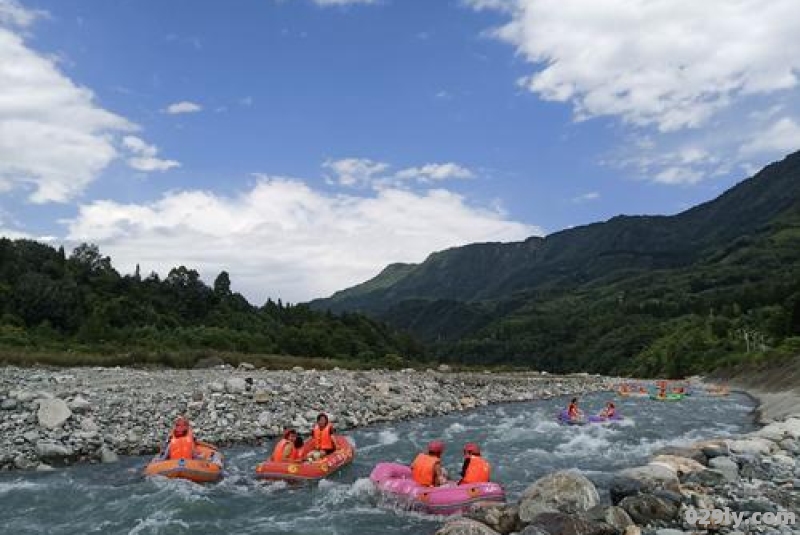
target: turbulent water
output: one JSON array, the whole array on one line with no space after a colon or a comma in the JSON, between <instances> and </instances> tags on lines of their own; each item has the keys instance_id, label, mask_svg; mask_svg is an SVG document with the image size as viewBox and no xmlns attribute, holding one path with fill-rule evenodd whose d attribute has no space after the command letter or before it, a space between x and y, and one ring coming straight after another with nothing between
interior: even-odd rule
<instances>
[{"instance_id":1,"label":"turbulent water","mask_svg":"<svg viewBox=\"0 0 800 535\"><path fill-rule=\"evenodd\" d=\"M503 483L512 501L530 483L547 472L565 468L579 468L602 489L608 482L612 471L644 461L654 449L669 444L679 444L706 437L721 436L753 429L751 400L735 394L727 398L694 397L673 403L629 399L618 403L622 413L631 419L621 425L573 427L557 425L554 415L565 399L490 407L466 413L357 430L349 434L359 449L355 463L329 482L298 488L255 482L251 477L253 466L268 454L265 449L227 449L227 478L217 485L202 486L182 481L141 478L141 471L148 459L130 457L115 465L76 467L49 473L0 475L0 534L205 534L380 535L433 533L442 520L383 507L372 493L368 474L377 461L409 462L428 440L441 437L449 445L444 461L453 475L459 470L461 446L467 441L478 441L494 467L494 479ZM598 411L607 397L594 394L583 399L583 408Z\"/></svg>"}]
</instances>

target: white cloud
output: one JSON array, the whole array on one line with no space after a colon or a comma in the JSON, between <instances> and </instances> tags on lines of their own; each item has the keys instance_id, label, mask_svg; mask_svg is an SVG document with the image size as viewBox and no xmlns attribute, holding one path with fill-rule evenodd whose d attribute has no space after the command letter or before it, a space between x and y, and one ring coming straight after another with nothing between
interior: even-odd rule
<instances>
[{"instance_id":1,"label":"white cloud","mask_svg":"<svg viewBox=\"0 0 800 535\"><path fill-rule=\"evenodd\" d=\"M138 263L145 269L165 273L172 267L182 264L198 268L206 280L211 280L222 269L230 271L236 287L257 303L270 296L298 301L325 295L368 279L390 262L420 262L432 251L478 241L519 240L542 231L538 228L510 220L498 209L471 206L459 195L440 189L420 193L387 188L366 196L321 193L298 180L283 178L261 179L252 189L234 197L222 197L209 192L189 191L168 193L159 200L148 204L122 204L111 201L98 201L81 206L77 217L69 223L68 239L95 242L124 270L130 271Z\"/></svg>"},{"instance_id":2,"label":"white cloud","mask_svg":"<svg viewBox=\"0 0 800 535\"><path fill-rule=\"evenodd\" d=\"M63 74L51 57L28 47L20 31L44 14L26 9L15 1L0 0L0 192L22 188L30 191L29 199L34 203L65 202L77 197L119 155L116 148L120 136L138 129L132 122L101 107L90 89L77 85ZM137 159L136 165L145 166L155 163Z\"/></svg>"},{"instance_id":3,"label":"white cloud","mask_svg":"<svg viewBox=\"0 0 800 535\"><path fill-rule=\"evenodd\" d=\"M583 194L582 194L575 197L571 200L575 203L583 203L600 199L600 194L597 192L588 192Z\"/></svg>"},{"instance_id":4,"label":"white cloud","mask_svg":"<svg viewBox=\"0 0 800 535\"><path fill-rule=\"evenodd\" d=\"M431 163L418 167L412 167L398 171L395 176L400 179L405 180L411 179L423 182L439 181L453 179L469 179L475 176L473 172L467 168L452 162L442 164L436 163Z\"/></svg>"},{"instance_id":5,"label":"white cloud","mask_svg":"<svg viewBox=\"0 0 800 535\"><path fill-rule=\"evenodd\" d=\"M158 158L158 150L155 146L148 144L143 140L134 136L125 136L123 139L123 145L131 154L127 161L128 165L134 169L145 172L160 171L165 171L180 166L179 162L172 160L167 160Z\"/></svg>"},{"instance_id":6,"label":"white cloud","mask_svg":"<svg viewBox=\"0 0 800 535\"><path fill-rule=\"evenodd\" d=\"M350 187L370 187L376 189L391 187L400 187L410 182L425 184L455 179L465 179L474 178L475 174L469 169L454 162L440 163L429 163L421 166L404 168L396 172L389 172L390 164L365 158L346 158L335 160L327 160L322 166L333 174L328 182Z\"/></svg>"},{"instance_id":7,"label":"white cloud","mask_svg":"<svg viewBox=\"0 0 800 535\"><path fill-rule=\"evenodd\" d=\"M797 87L800 60L800 3L795 0L599 0L514 0L510 2L487 0L468 0L471 7L500 9L509 13L510 21L495 31L495 35L513 45L521 56L534 65L535 72L520 83L546 100L572 103L578 118L616 116L635 125L653 125L664 132L700 126L721 110L750 95L767 94Z\"/></svg>"},{"instance_id":8,"label":"white cloud","mask_svg":"<svg viewBox=\"0 0 800 535\"><path fill-rule=\"evenodd\" d=\"M388 164L364 158L346 158L335 160L327 160L323 163L323 167L333 173L336 182L340 185L352 187L364 187L372 185L375 180L390 167Z\"/></svg>"},{"instance_id":9,"label":"white cloud","mask_svg":"<svg viewBox=\"0 0 800 535\"><path fill-rule=\"evenodd\" d=\"M188 101L181 101L169 105L165 110L166 113L171 114L180 114L195 113L200 111L203 109L201 105Z\"/></svg>"},{"instance_id":10,"label":"white cloud","mask_svg":"<svg viewBox=\"0 0 800 535\"><path fill-rule=\"evenodd\" d=\"M788 153L800 149L800 125L791 118L785 117L776 121L768 128L763 131L753 133L753 138L740 147L740 154L746 157L757 156L765 154Z\"/></svg>"}]
</instances>

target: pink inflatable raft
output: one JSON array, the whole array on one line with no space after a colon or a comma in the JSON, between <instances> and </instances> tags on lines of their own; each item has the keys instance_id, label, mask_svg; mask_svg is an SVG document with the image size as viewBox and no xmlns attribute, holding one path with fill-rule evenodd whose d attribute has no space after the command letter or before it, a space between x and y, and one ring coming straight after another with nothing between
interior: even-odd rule
<instances>
[{"instance_id":1,"label":"pink inflatable raft","mask_svg":"<svg viewBox=\"0 0 800 535\"><path fill-rule=\"evenodd\" d=\"M430 514L441 514L448 515L462 512L468 509L473 503L486 501L505 502L505 493L502 487L496 483L481 483L458 485L454 482L438 487L424 487L413 481L411 469L407 466L394 463L379 463L372 471L370 478L380 492L386 497L393 499L406 508Z\"/></svg>"}]
</instances>

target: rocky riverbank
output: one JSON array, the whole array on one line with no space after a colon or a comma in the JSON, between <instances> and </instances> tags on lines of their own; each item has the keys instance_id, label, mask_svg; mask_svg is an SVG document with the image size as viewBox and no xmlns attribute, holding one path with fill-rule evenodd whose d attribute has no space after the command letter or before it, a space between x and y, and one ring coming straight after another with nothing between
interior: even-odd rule
<instances>
[{"instance_id":1,"label":"rocky riverbank","mask_svg":"<svg viewBox=\"0 0 800 535\"><path fill-rule=\"evenodd\" d=\"M535 374L451 373L445 369L438 371L319 371L296 369L289 371L263 371L244 364L241 368L220 367L202 370L152 370L109 368L78 368L56 369L0 367L0 469L46 470L75 462L113 462L118 455L139 455L156 453L176 415L185 414L192 421L199 438L222 447L238 444L257 445L280 434L287 424L308 433L318 412L329 412L338 430L417 417L439 415L494 403L535 400L568 394L580 394L609 389L606 379L583 374L564 377Z\"/></svg>"},{"instance_id":2,"label":"rocky riverbank","mask_svg":"<svg viewBox=\"0 0 800 535\"><path fill-rule=\"evenodd\" d=\"M800 533L800 524L789 526L747 525L754 513L792 512L800 520L800 406L795 405L794 415L782 411L761 414L772 422L753 433L733 439L708 440L683 447L669 447L655 453L649 464L623 470L615 476L606 495L601 495L593 483L578 472L566 471L550 474L533 483L516 504L479 506L467 518L450 521L436 535L492 535L518 533L522 535L680 535L713 533L737 535L748 533L787 535ZM687 511L726 510L743 515L738 526L733 521L703 525L687 520Z\"/></svg>"}]
</instances>

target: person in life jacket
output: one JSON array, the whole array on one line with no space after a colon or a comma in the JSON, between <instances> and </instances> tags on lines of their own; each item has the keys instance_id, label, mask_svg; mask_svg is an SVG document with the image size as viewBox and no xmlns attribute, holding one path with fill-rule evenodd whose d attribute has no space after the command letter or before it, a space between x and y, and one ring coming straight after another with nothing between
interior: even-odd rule
<instances>
[{"instance_id":1,"label":"person in life jacket","mask_svg":"<svg viewBox=\"0 0 800 535\"><path fill-rule=\"evenodd\" d=\"M567 417L571 420L576 420L582 417L583 413L578 407L578 398L573 398L567 408Z\"/></svg>"},{"instance_id":2,"label":"person in life jacket","mask_svg":"<svg viewBox=\"0 0 800 535\"><path fill-rule=\"evenodd\" d=\"M665 382L660 382L658 388L658 394L657 394L659 398L665 398L666 396L666 389L667 387Z\"/></svg>"},{"instance_id":3,"label":"person in life jacket","mask_svg":"<svg viewBox=\"0 0 800 535\"><path fill-rule=\"evenodd\" d=\"M612 418L616 415L616 411L615 404L611 401L609 401L604 408L600 413L600 416L604 418Z\"/></svg>"},{"instance_id":4,"label":"person in life jacket","mask_svg":"<svg viewBox=\"0 0 800 535\"><path fill-rule=\"evenodd\" d=\"M195 451L195 441L193 433L188 421L183 417L178 417L175 422L172 430L170 433L164 457L171 460L184 459L193 459Z\"/></svg>"},{"instance_id":5,"label":"person in life jacket","mask_svg":"<svg viewBox=\"0 0 800 535\"><path fill-rule=\"evenodd\" d=\"M467 443L464 448L464 462L462 466L461 477L459 484L486 483L490 482L491 472L491 465L481 455L480 449L478 445L473 443Z\"/></svg>"},{"instance_id":6,"label":"person in life jacket","mask_svg":"<svg viewBox=\"0 0 800 535\"><path fill-rule=\"evenodd\" d=\"M325 455L329 455L336 450L336 445L333 438L334 432L333 426L330 423L327 415L321 412L318 416L315 424L312 430L312 438L315 450Z\"/></svg>"},{"instance_id":7,"label":"person in life jacket","mask_svg":"<svg viewBox=\"0 0 800 535\"><path fill-rule=\"evenodd\" d=\"M288 462L299 461L301 458L302 441L300 440L298 448L298 441L299 437L297 431L294 429L285 429L283 437L276 445L272 453L271 461L276 462Z\"/></svg>"},{"instance_id":8,"label":"person in life jacket","mask_svg":"<svg viewBox=\"0 0 800 535\"><path fill-rule=\"evenodd\" d=\"M419 453L411 464L412 476L415 482L422 486L431 487L443 485L447 481L441 463L441 459L444 449L444 444L440 441L436 440L428 444L427 453Z\"/></svg>"}]
</instances>

